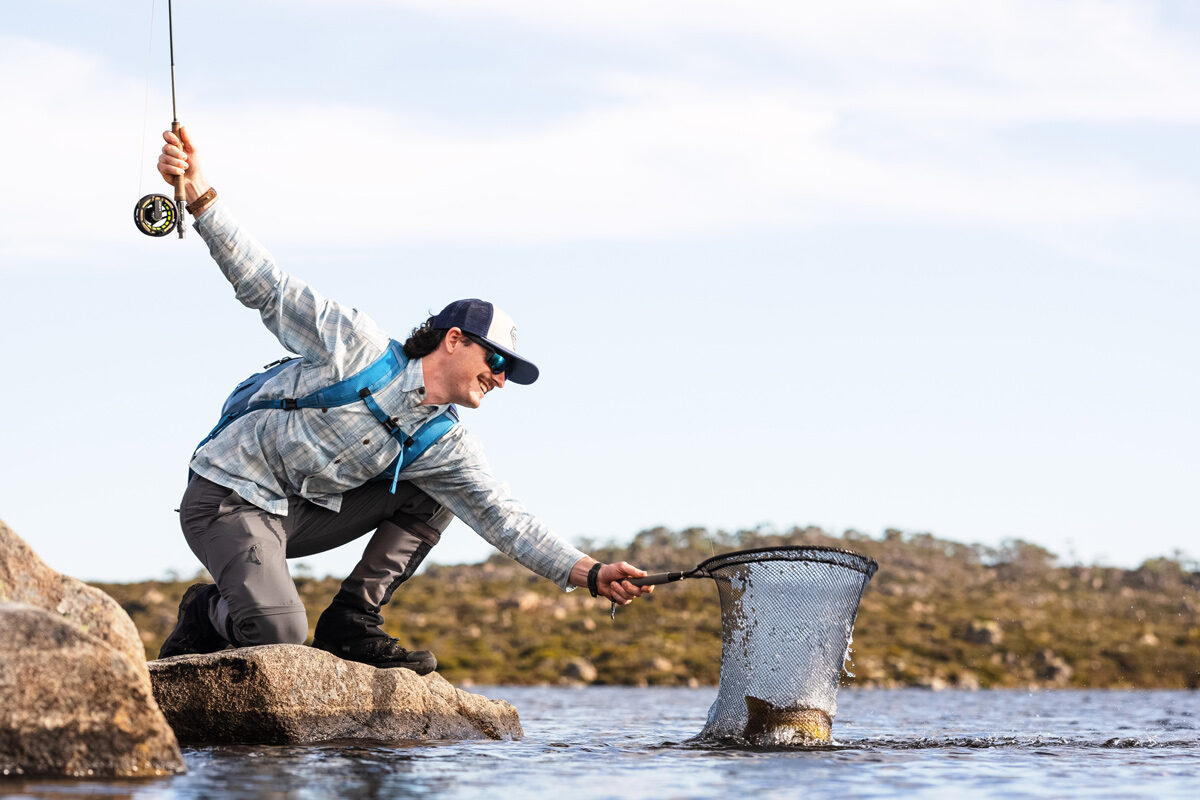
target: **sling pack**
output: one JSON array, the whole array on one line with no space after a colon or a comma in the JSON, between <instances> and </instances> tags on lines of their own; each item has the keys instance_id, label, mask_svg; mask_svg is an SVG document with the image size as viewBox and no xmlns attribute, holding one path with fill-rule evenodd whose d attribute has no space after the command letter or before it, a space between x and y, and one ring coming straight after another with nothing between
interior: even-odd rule
<instances>
[{"instance_id":1,"label":"sling pack","mask_svg":"<svg viewBox=\"0 0 1200 800\"><path fill-rule=\"evenodd\" d=\"M399 428L379 406L372 395L400 376L408 362L399 343L392 339L387 350L374 362L359 372L336 383L299 398L279 398L250 402L251 398L272 378L296 359L292 355L266 366L265 370L251 376L239 384L225 401L219 421L209 434L197 445L196 451L212 440L235 420L250 412L267 409L292 410L303 408L332 408L362 401L387 431L401 446L401 453L376 480L385 479L390 473L392 478L391 492L395 493L399 472L410 464L443 435L459 420L454 405L428 421L410 436Z\"/></svg>"}]
</instances>

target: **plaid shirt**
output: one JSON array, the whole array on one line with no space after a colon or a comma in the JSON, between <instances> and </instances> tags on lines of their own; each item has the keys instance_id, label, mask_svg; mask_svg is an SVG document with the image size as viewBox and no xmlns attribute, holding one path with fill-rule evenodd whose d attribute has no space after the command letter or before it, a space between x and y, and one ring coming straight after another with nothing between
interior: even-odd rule
<instances>
[{"instance_id":1,"label":"plaid shirt","mask_svg":"<svg viewBox=\"0 0 1200 800\"><path fill-rule=\"evenodd\" d=\"M299 497L336 512L341 508L342 493L380 475L398 456L401 447L363 403L338 408L259 411L240 417L194 455L190 466L197 474L232 490L269 513L286 516L290 497ZM242 304L258 310L264 323L286 349L303 357L268 381L253 400L303 396L359 372L383 354L391 340L369 316L322 297L302 281L281 271L265 248L236 224L219 200L193 223ZM491 474L480 443L458 423L400 473L466 523L490 544L536 573L569 590L568 572L584 554L564 541L511 497L508 487ZM410 360L402 375L372 396L399 428L411 434L447 406L423 405L425 389L421 359Z\"/></svg>"}]
</instances>

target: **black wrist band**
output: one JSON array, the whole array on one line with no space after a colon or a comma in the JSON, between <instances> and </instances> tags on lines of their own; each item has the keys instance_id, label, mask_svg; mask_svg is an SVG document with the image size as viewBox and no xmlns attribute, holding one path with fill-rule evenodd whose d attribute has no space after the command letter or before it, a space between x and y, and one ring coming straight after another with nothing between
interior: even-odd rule
<instances>
[{"instance_id":1,"label":"black wrist band","mask_svg":"<svg viewBox=\"0 0 1200 800\"><path fill-rule=\"evenodd\" d=\"M587 576L587 585L592 597L599 597L597 581L599 572L602 566L601 562L596 562L591 568Z\"/></svg>"}]
</instances>

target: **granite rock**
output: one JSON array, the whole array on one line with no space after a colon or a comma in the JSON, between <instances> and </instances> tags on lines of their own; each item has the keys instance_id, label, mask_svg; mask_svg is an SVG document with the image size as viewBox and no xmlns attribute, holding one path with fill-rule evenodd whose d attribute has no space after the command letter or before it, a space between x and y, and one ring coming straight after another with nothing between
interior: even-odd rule
<instances>
[{"instance_id":1,"label":"granite rock","mask_svg":"<svg viewBox=\"0 0 1200 800\"><path fill-rule=\"evenodd\" d=\"M144 646L134 623L117 602L105 593L76 579L60 574L46 565L33 549L0 520L0 603L24 603L52 611L129 658L131 664L147 678Z\"/></svg>"},{"instance_id":2,"label":"granite rock","mask_svg":"<svg viewBox=\"0 0 1200 800\"><path fill-rule=\"evenodd\" d=\"M590 684L598 678L598 671L594 664L586 658L577 657L568 660L563 670L563 679L569 683L579 685Z\"/></svg>"},{"instance_id":3,"label":"granite rock","mask_svg":"<svg viewBox=\"0 0 1200 800\"><path fill-rule=\"evenodd\" d=\"M516 709L504 701L490 699L455 688L436 672L422 677L407 669L383 669L344 660L315 648L298 645L271 645L227 650L207 655L189 655L149 662L156 699L181 742L194 745L239 744L301 744L350 739L397 741L453 739L518 739L523 735Z\"/></svg>"},{"instance_id":4,"label":"granite rock","mask_svg":"<svg viewBox=\"0 0 1200 800\"><path fill-rule=\"evenodd\" d=\"M1042 649L1034 654L1034 663L1037 677L1043 680L1061 686L1065 686L1070 683L1074 671L1072 666L1060 655L1049 649Z\"/></svg>"},{"instance_id":5,"label":"granite rock","mask_svg":"<svg viewBox=\"0 0 1200 800\"><path fill-rule=\"evenodd\" d=\"M175 737L154 701L144 659L137 662L56 612L23 603L0 603L0 717L0 774L83 777L147 777L186 771Z\"/></svg>"},{"instance_id":6,"label":"granite rock","mask_svg":"<svg viewBox=\"0 0 1200 800\"><path fill-rule=\"evenodd\" d=\"M994 620L973 620L967 626L962 638L969 642L994 646L1000 645L1003 640L1003 632L999 623Z\"/></svg>"}]
</instances>

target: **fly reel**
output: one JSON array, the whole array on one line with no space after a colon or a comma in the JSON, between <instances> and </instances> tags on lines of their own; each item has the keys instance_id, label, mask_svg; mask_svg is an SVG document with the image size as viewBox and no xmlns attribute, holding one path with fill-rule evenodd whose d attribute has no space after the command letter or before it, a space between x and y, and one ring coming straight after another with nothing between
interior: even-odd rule
<instances>
[{"instance_id":1,"label":"fly reel","mask_svg":"<svg viewBox=\"0 0 1200 800\"><path fill-rule=\"evenodd\" d=\"M139 231L146 235L156 237L166 236L174 230L179 220L179 216L175 203L165 195L157 194L148 194L137 201L134 211L134 220Z\"/></svg>"}]
</instances>

